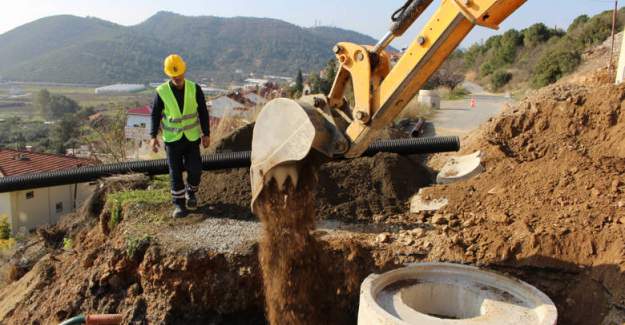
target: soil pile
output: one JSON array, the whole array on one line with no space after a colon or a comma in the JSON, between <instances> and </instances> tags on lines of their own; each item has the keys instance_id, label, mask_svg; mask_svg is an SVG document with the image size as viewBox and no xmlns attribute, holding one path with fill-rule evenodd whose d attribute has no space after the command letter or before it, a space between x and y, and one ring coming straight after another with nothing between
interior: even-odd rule
<instances>
[{"instance_id":1,"label":"soil pile","mask_svg":"<svg viewBox=\"0 0 625 325\"><path fill-rule=\"evenodd\" d=\"M428 168L410 158L394 154L383 153L375 156L343 161L332 162L322 165L319 171L319 178L315 200L318 219L334 219L363 222L370 221L373 215L388 216L405 212L410 197L423 187L431 184L432 176ZM247 169L204 173L201 187L198 196L202 202L206 202L212 210L206 212L219 213L222 217L252 219L249 204L251 200L249 173Z\"/></svg>"},{"instance_id":2,"label":"soil pile","mask_svg":"<svg viewBox=\"0 0 625 325\"><path fill-rule=\"evenodd\" d=\"M451 185L433 187L424 191L425 195L435 198L444 197L449 199L449 205L433 215L423 214L416 216L435 224L445 225L446 231L460 251L443 253L446 257L472 263L504 265L506 270L532 268L536 271L517 274L542 289L557 302L562 324L607 324L621 316L625 300L625 85L615 86L601 82L607 78L599 74L584 85L561 84L546 88L522 102L515 108L485 125L477 137L472 139L465 151L484 150L486 172L471 180ZM544 281L546 269L553 276L570 279L559 283Z\"/></svg>"}]
</instances>

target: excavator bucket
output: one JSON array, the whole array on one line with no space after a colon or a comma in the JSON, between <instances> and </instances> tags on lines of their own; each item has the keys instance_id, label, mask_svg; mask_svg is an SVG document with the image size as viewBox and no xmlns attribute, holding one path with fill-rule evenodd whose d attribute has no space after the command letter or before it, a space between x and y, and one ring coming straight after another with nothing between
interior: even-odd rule
<instances>
[{"instance_id":1,"label":"excavator bucket","mask_svg":"<svg viewBox=\"0 0 625 325\"><path fill-rule=\"evenodd\" d=\"M296 164L308 156L313 149L328 157L333 157L338 149L345 150L347 142L340 131L336 127L331 116L323 108L315 107L315 98L309 97L297 101L285 98L274 99L264 106L257 118L253 133L250 175L251 179L252 197L251 207L253 212L255 201L264 187L273 177L281 188L288 177L295 186L297 182L297 171Z\"/></svg>"}]
</instances>

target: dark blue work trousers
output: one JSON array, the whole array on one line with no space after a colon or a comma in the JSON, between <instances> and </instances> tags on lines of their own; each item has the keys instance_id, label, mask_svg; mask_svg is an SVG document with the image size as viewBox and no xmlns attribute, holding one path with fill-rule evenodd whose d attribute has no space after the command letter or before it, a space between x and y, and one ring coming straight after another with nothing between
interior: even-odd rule
<instances>
[{"instance_id":1,"label":"dark blue work trousers","mask_svg":"<svg viewBox=\"0 0 625 325\"><path fill-rule=\"evenodd\" d=\"M201 178L202 168L200 149L200 140L191 142L184 135L180 140L173 142L165 143L165 147L167 154L171 187L171 192L174 204L184 204L186 200L185 195L195 194L199 188ZM183 177L183 171L187 170L187 182L186 187Z\"/></svg>"}]
</instances>

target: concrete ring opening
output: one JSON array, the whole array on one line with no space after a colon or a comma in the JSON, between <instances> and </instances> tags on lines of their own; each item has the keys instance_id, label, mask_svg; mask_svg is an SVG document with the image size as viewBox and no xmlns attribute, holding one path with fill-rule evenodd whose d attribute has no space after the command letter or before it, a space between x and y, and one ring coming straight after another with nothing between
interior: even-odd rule
<instances>
[{"instance_id":1,"label":"concrete ring opening","mask_svg":"<svg viewBox=\"0 0 625 325\"><path fill-rule=\"evenodd\" d=\"M444 263L424 263L413 265L378 275L371 275L362 283L358 321L358 325L379 324L481 324L527 324L554 325L557 320L557 311L555 305L544 293L522 281L495 273L481 270L477 267Z\"/></svg>"}]
</instances>

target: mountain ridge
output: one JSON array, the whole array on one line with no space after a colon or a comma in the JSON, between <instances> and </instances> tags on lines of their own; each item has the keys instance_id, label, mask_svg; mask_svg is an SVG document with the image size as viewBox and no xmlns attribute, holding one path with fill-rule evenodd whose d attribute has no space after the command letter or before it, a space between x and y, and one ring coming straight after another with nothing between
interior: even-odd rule
<instances>
[{"instance_id":1,"label":"mountain ridge","mask_svg":"<svg viewBox=\"0 0 625 325\"><path fill-rule=\"evenodd\" d=\"M81 17L69 15L49 16L23 25L0 35L0 76L8 80L82 83L145 82L164 79L161 69L162 59L170 53L179 53L189 62L190 77L216 81L228 81L239 80L252 73L294 76L299 69L305 72L321 69L333 56L330 48L340 40L373 45L377 40L361 33L334 27L303 27L274 18L198 16L187 16L165 11L160 11L137 25L124 26L93 17ZM245 72L238 75L237 70Z\"/></svg>"}]
</instances>

